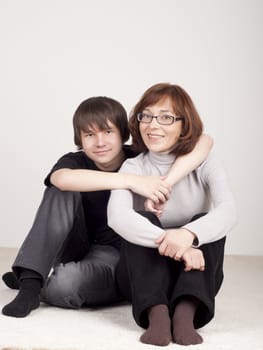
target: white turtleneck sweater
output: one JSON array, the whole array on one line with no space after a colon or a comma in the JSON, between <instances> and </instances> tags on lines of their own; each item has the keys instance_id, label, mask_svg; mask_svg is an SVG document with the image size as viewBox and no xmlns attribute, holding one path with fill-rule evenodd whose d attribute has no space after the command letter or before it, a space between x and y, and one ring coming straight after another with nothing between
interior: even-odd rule
<instances>
[{"instance_id":1,"label":"white turtleneck sweater","mask_svg":"<svg viewBox=\"0 0 263 350\"><path fill-rule=\"evenodd\" d=\"M164 228L184 227L194 233L198 239L198 246L207 243L215 241L223 237L229 232L236 222L236 209L234 200L228 185L225 173L222 165L212 153L210 156L194 171L184 178L173 187L170 197L166 204L165 208L160 220ZM126 240L136 244L148 247L158 247L154 242L165 230L154 225L147 219L136 212L138 210L144 210L144 198L127 190L112 190L108 206L108 224L116 232ZM174 155L168 154L161 154L148 152L131 159L127 159L121 167L120 172L144 175L166 175L175 160ZM190 223L191 218L195 215L203 212L208 212L208 214Z\"/></svg>"}]
</instances>

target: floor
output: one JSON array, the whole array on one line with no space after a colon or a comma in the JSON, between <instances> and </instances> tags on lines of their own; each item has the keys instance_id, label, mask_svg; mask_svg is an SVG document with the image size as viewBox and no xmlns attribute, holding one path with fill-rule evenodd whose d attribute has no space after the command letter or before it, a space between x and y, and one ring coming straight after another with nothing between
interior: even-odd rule
<instances>
[{"instance_id":1,"label":"floor","mask_svg":"<svg viewBox=\"0 0 263 350\"><path fill-rule=\"evenodd\" d=\"M135 324L131 314L131 306L126 304L104 308L75 310L69 310L52 307L43 304L40 308L31 313L27 318L19 319L0 315L0 350L82 350L86 349L99 350L157 349L159 347L142 344L138 340L142 330ZM216 301L216 317L205 327L199 331L204 339L203 345L190 346L186 349L205 350L263 350L263 339L262 335L263 327L263 257L235 256L225 256L225 280ZM9 248L0 248L0 273L10 270L10 266L16 254L16 250ZM0 280L0 308L15 297L17 291L9 290ZM186 347L170 344L168 348L180 349Z\"/></svg>"}]
</instances>

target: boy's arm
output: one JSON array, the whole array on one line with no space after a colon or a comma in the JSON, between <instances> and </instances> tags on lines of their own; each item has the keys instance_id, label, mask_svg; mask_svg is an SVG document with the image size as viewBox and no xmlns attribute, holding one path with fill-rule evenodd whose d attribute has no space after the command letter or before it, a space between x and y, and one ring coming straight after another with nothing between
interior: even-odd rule
<instances>
[{"instance_id":1,"label":"boy's arm","mask_svg":"<svg viewBox=\"0 0 263 350\"><path fill-rule=\"evenodd\" d=\"M202 134L199 139L196 145L192 151L186 155L177 158L174 164L171 168L165 180L172 186L198 167L207 157L213 145L213 140L210 136L206 134Z\"/></svg>"},{"instance_id":2,"label":"boy's arm","mask_svg":"<svg viewBox=\"0 0 263 350\"><path fill-rule=\"evenodd\" d=\"M72 191L83 192L118 189L128 189L142 196L151 200L155 203L165 202L169 198L169 194L171 190L171 186L197 167L207 156L212 146L212 139L207 135L201 135L200 139L192 152L182 157L178 158L165 179L159 176L144 176L132 174L99 171L86 169L74 169L64 168L54 171L50 178L50 182L56 187L63 191Z\"/></svg>"},{"instance_id":3,"label":"boy's arm","mask_svg":"<svg viewBox=\"0 0 263 350\"><path fill-rule=\"evenodd\" d=\"M169 184L163 177L157 176L143 176L134 174L130 174L100 171L85 169L73 169L63 168L53 172L50 178L51 184L63 191L70 191L83 192L118 189L128 189L145 197L150 199L156 203L164 201L168 198L172 187Z\"/></svg>"}]
</instances>

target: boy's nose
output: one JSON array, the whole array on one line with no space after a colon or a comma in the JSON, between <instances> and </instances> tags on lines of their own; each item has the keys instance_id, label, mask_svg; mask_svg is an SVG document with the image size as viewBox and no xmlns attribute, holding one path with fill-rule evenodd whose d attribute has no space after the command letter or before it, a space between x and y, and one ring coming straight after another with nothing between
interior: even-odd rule
<instances>
[{"instance_id":1,"label":"boy's nose","mask_svg":"<svg viewBox=\"0 0 263 350\"><path fill-rule=\"evenodd\" d=\"M96 142L98 147L104 146L105 144L104 136L102 135L97 135L97 142Z\"/></svg>"}]
</instances>

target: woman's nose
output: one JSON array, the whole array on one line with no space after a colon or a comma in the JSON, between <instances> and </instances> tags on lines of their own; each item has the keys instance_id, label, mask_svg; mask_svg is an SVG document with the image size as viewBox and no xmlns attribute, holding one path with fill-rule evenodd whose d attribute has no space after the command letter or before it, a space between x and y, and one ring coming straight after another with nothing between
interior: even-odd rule
<instances>
[{"instance_id":1,"label":"woman's nose","mask_svg":"<svg viewBox=\"0 0 263 350\"><path fill-rule=\"evenodd\" d=\"M157 126L158 128L159 124L157 121L157 118L155 117L154 116L149 124L150 127L156 127Z\"/></svg>"}]
</instances>

